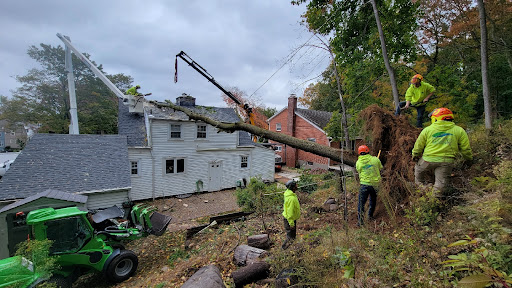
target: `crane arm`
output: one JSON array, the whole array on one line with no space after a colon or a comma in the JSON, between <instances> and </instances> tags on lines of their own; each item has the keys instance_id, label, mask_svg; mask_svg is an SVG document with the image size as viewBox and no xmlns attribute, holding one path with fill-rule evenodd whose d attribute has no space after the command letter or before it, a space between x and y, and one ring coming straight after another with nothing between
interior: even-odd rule
<instances>
[{"instance_id":1,"label":"crane arm","mask_svg":"<svg viewBox=\"0 0 512 288\"><path fill-rule=\"evenodd\" d=\"M107 85L111 91L113 91L115 95L123 100L127 98L102 72L88 59L72 45L70 41L64 36L59 33L57 33L57 37L61 39L67 47L69 47L73 52L87 67L91 69L91 71Z\"/></svg>"},{"instance_id":2,"label":"crane arm","mask_svg":"<svg viewBox=\"0 0 512 288\"><path fill-rule=\"evenodd\" d=\"M193 68L210 82L218 88L238 105L248 112L250 121L254 126L254 121L252 112L252 108L250 108L248 104L244 104L231 93L224 88L216 82L212 75L208 73L206 69L205 69L195 61L183 51L182 51L176 55L175 72L175 82L177 82L177 58L180 58Z\"/></svg>"}]
</instances>

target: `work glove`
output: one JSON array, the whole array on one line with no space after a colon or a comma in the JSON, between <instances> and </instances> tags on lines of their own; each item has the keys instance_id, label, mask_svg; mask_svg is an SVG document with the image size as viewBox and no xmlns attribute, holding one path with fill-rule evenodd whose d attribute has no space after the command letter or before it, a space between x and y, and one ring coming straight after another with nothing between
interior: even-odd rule
<instances>
[{"instance_id":1,"label":"work glove","mask_svg":"<svg viewBox=\"0 0 512 288\"><path fill-rule=\"evenodd\" d=\"M413 162L418 162L420 158L420 156L414 156L413 154L412 158Z\"/></svg>"}]
</instances>

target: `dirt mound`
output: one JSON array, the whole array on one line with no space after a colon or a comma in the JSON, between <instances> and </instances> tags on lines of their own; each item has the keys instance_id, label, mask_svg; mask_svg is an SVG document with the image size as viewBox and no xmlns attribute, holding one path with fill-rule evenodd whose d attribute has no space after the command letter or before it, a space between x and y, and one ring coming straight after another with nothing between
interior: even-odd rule
<instances>
[{"instance_id":1,"label":"dirt mound","mask_svg":"<svg viewBox=\"0 0 512 288\"><path fill-rule=\"evenodd\" d=\"M371 139L372 143L370 146L372 155L377 155L380 150L381 152L379 157L384 167L382 174L381 192L387 193L390 197L399 203L407 197L406 182L414 182L414 164L411 151L417 138L422 130L413 126L409 122L408 115L395 116L390 112L383 109L376 105L372 105L361 111L359 116L364 122L365 139Z\"/></svg>"}]
</instances>

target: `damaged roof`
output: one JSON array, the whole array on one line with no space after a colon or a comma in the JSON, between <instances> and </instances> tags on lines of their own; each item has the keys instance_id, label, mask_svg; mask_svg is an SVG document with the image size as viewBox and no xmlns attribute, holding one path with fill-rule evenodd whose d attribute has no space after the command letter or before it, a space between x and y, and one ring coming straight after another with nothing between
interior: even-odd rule
<instances>
[{"instance_id":1,"label":"damaged roof","mask_svg":"<svg viewBox=\"0 0 512 288\"><path fill-rule=\"evenodd\" d=\"M79 135L57 134L35 134L17 158L0 183L0 200L9 200L26 198L50 189L63 191L71 193L81 192L104 191L129 188L131 184L130 169L128 156L126 136L114 135Z\"/></svg>"}]
</instances>

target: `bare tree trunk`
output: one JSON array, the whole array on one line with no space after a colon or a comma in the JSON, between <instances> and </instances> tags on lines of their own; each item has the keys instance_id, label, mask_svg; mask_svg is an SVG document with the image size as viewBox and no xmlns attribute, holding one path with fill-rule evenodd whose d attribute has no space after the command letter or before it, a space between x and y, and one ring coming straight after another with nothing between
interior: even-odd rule
<instances>
[{"instance_id":1,"label":"bare tree trunk","mask_svg":"<svg viewBox=\"0 0 512 288\"><path fill-rule=\"evenodd\" d=\"M329 52L331 56L333 63L333 68L337 84L337 89L339 96L340 101L342 110L341 131L343 131L345 144L345 147L350 147L350 140L348 126L346 111L345 104L344 105L343 95L341 87L341 81L338 73L336 61L333 53L331 48L329 46ZM343 157L341 154L341 161L339 162L343 162Z\"/></svg>"},{"instance_id":2,"label":"bare tree trunk","mask_svg":"<svg viewBox=\"0 0 512 288\"><path fill-rule=\"evenodd\" d=\"M396 82L394 70L391 66L389 60L383 31L382 26L378 12L376 0L371 0L378 30L381 44L382 51L384 62L390 78L390 82L392 89L393 97L395 105L395 109L397 109L399 102L399 95Z\"/></svg>"},{"instance_id":3,"label":"bare tree trunk","mask_svg":"<svg viewBox=\"0 0 512 288\"><path fill-rule=\"evenodd\" d=\"M485 8L483 0L477 0L478 8L479 12L481 35L481 62L483 93L484 106L485 122L485 126L488 130L492 128L492 110L491 106L489 89L488 80L488 67L487 44L487 34L486 17Z\"/></svg>"},{"instance_id":4,"label":"bare tree trunk","mask_svg":"<svg viewBox=\"0 0 512 288\"><path fill-rule=\"evenodd\" d=\"M315 142L304 140L280 133L260 128L256 126L242 122L230 123L219 122L200 114L196 114L184 107L176 105L169 101L165 103L161 103L154 101L148 102L160 108L164 107L168 107L178 111L184 112L190 119L202 121L226 132L233 132L239 130L245 131L258 136L291 146L291 147L325 157L335 161L339 161L342 150L322 145ZM355 166L357 159L357 155L352 151L343 151L344 155L344 163L350 166Z\"/></svg>"}]
</instances>

